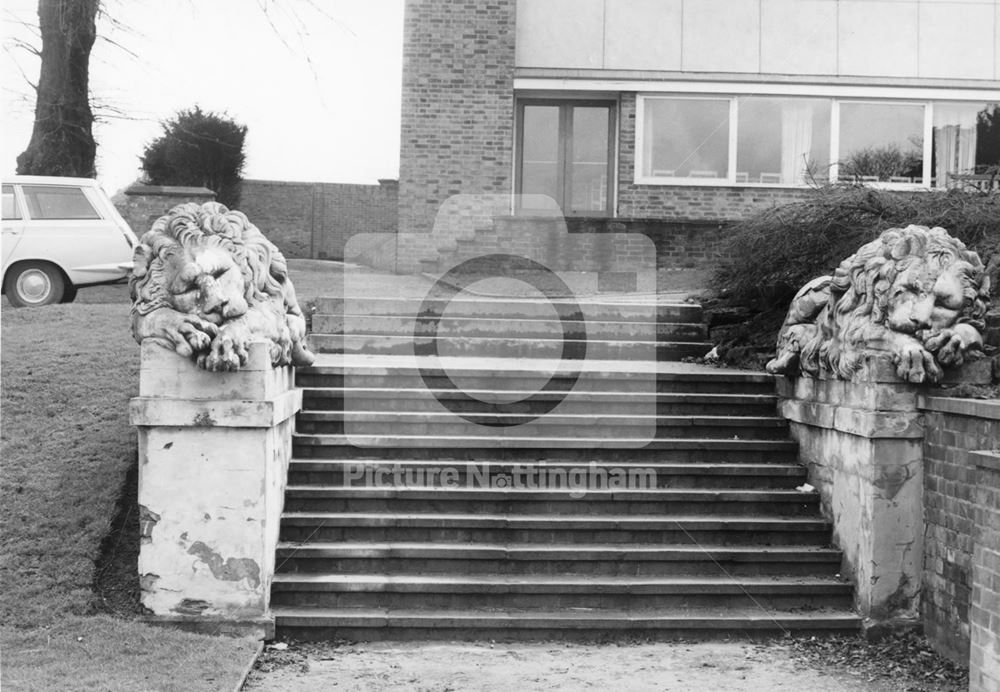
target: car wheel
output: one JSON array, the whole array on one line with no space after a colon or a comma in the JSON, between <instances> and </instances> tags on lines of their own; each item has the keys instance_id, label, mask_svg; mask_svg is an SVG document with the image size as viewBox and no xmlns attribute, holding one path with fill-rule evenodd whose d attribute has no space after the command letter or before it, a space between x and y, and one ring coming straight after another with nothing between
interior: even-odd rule
<instances>
[{"instance_id":1,"label":"car wheel","mask_svg":"<svg viewBox=\"0 0 1000 692\"><path fill-rule=\"evenodd\" d=\"M21 262L9 268L4 279L4 290L12 307L36 307L60 302L64 296L66 283L59 269L52 264L41 262Z\"/></svg>"},{"instance_id":2,"label":"car wheel","mask_svg":"<svg viewBox=\"0 0 1000 692\"><path fill-rule=\"evenodd\" d=\"M66 283L64 289L64 293L59 303L72 303L75 299L77 295L77 287L70 283Z\"/></svg>"}]
</instances>

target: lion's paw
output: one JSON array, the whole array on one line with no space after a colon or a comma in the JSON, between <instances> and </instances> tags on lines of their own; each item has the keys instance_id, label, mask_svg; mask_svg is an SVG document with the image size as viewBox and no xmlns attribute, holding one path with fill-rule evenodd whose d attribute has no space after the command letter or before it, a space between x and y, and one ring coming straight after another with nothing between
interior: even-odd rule
<instances>
[{"instance_id":1,"label":"lion's paw","mask_svg":"<svg viewBox=\"0 0 1000 692\"><path fill-rule=\"evenodd\" d=\"M964 362L965 353L982 344L979 332L966 325L957 325L956 327L944 329L928 336L923 343L925 347L936 354L937 360L944 365L953 366L959 366Z\"/></svg>"},{"instance_id":2,"label":"lion's paw","mask_svg":"<svg viewBox=\"0 0 1000 692\"><path fill-rule=\"evenodd\" d=\"M928 380L933 381L940 379L942 372L932 353L915 340L901 345L894 355L893 360L896 367L897 375L902 379L915 383L920 383Z\"/></svg>"},{"instance_id":3,"label":"lion's paw","mask_svg":"<svg viewBox=\"0 0 1000 692\"><path fill-rule=\"evenodd\" d=\"M150 316L148 327L156 338L166 339L173 348L175 352L184 357L190 357L194 354L205 352L218 332L216 325L201 319L195 315L183 313L171 310L161 310Z\"/></svg>"},{"instance_id":4,"label":"lion's paw","mask_svg":"<svg viewBox=\"0 0 1000 692\"><path fill-rule=\"evenodd\" d=\"M248 350L246 341L230 331L223 330L212 342L209 352L198 357L198 365L207 370L216 372L229 371L236 371L248 361Z\"/></svg>"}]
</instances>

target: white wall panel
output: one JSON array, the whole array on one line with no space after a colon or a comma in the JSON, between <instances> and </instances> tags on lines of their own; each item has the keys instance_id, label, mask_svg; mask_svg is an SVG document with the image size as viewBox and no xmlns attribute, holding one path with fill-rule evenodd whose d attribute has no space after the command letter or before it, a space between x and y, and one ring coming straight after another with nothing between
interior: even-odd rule
<instances>
[{"instance_id":1,"label":"white wall panel","mask_svg":"<svg viewBox=\"0 0 1000 692\"><path fill-rule=\"evenodd\" d=\"M603 68L604 0L518 0L517 7L515 64L519 66L574 68Z\"/></svg>"},{"instance_id":2,"label":"white wall panel","mask_svg":"<svg viewBox=\"0 0 1000 692\"><path fill-rule=\"evenodd\" d=\"M604 50L605 56L605 67L609 69L680 70L682 40L681 21L683 0L606 0L606 22Z\"/></svg>"},{"instance_id":3,"label":"white wall panel","mask_svg":"<svg viewBox=\"0 0 1000 692\"><path fill-rule=\"evenodd\" d=\"M931 36L921 36L919 55L919 76L929 78L955 78L960 76L970 79L992 79L994 70L994 39L995 11L994 6L982 4L962 4L946 2L924 3L920 4L920 25L923 33L929 32Z\"/></svg>"},{"instance_id":4,"label":"white wall panel","mask_svg":"<svg viewBox=\"0 0 1000 692\"><path fill-rule=\"evenodd\" d=\"M686 71L707 72L757 72L759 68L759 0L686 0L684 4L682 69Z\"/></svg>"},{"instance_id":5,"label":"white wall panel","mask_svg":"<svg viewBox=\"0 0 1000 692\"><path fill-rule=\"evenodd\" d=\"M839 74L844 75L911 77L918 77L918 42L919 38L918 21L919 9L916 0L910 2L902 0L841 0L839 10Z\"/></svg>"},{"instance_id":6,"label":"white wall panel","mask_svg":"<svg viewBox=\"0 0 1000 692\"><path fill-rule=\"evenodd\" d=\"M837 68L837 0L761 0L761 71L765 73L785 74L835 75Z\"/></svg>"}]
</instances>

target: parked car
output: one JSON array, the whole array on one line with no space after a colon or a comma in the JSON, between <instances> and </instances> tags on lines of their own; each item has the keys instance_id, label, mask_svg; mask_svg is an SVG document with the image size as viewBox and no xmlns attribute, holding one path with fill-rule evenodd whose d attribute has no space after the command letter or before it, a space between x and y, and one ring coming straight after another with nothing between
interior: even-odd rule
<instances>
[{"instance_id":1,"label":"parked car","mask_svg":"<svg viewBox=\"0 0 1000 692\"><path fill-rule=\"evenodd\" d=\"M14 176L2 182L2 290L13 307L39 306L73 300L79 287L120 281L126 278L132 266L133 251L138 239L94 179L35 176Z\"/></svg>"}]
</instances>

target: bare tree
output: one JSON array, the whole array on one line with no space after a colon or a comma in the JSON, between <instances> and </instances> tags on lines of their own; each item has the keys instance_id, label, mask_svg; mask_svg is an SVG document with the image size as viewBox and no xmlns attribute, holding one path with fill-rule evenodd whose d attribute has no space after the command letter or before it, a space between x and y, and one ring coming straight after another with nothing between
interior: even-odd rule
<instances>
[{"instance_id":1,"label":"bare tree","mask_svg":"<svg viewBox=\"0 0 1000 692\"><path fill-rule=\"evenodd\" d=\"M24 174L95 177L96 144L92 130L94 118L89 99L89 71L90 53L96 39L96 22L99 0L39 0L38 13L42 47L40 52L41 64L39 80L35 88L36 95L35 118L31 139L26 150L17 157L17 173Z\"/></svg>"}]
</instances>

